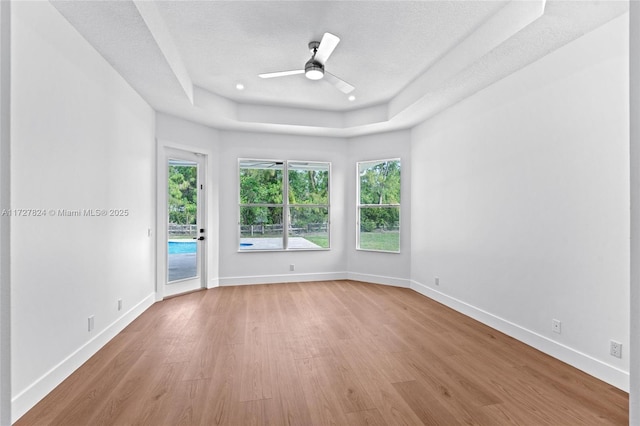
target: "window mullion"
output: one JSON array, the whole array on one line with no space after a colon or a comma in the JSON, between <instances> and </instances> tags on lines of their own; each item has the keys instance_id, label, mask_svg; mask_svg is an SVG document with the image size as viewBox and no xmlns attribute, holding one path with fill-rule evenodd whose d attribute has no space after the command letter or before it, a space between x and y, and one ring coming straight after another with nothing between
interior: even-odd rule
<instances>
[{"instance_id":1,"label":"window mullion","mask_svg":"<svg viewBox=\"0 0 640 426\"><path fill-rule=\"evenodd\" d=\"M283 246L284 250L287 250L289 241L288 238L290 224L289 226L289 208L288 201L289 197L288 192L289 188L288 167L288 161L284 161L283 184Z\"/></svg>"},{"instance_id":2,"label":"window mullion","mask_svg":"<svg viewBox=\"0 0 640 426\"><path fill-rule=\"evenodd\" d=\"M289 207L294 208L329 208L329 204L288 204Z\"/></svg>"}]
</instances>

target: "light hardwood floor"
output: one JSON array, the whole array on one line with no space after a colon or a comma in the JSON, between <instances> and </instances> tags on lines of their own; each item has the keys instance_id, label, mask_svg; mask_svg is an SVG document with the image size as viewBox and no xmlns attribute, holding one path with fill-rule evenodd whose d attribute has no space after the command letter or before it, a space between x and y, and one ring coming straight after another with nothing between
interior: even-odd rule
<instances>
[{"instance_id":1,"label":"light hardwood floor","mask_svg":"<svg viewBox=\"0 0 640 426\"><path fill-rule=\"evenodd\" d=\"M333 281L219 288L180 296L154 305L18 421L18 425L54 424L59 425L218 425L452 425L461 424L581 425L628 424L628 395L623 392L473 320L455 312L411 290L349 281Z\"/></svg>"}]
</instances>

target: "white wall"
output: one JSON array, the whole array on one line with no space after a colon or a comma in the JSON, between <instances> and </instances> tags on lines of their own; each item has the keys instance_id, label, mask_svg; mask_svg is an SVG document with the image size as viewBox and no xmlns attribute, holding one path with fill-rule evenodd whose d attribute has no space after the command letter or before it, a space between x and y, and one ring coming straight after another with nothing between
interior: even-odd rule
<instances>
[{"instance_id":1,"label":"white wall","mask_svg":"<svg viewBox=\"0 0 640 426\"><path fill-rule=\"evenodd\" d=\"M629 425L640 424L640 4L631 1L630 8L630 17L629 54L630 66L629 70L630 86L630 172L631 218L631 271L630 302L630 384L629 407Z\"/></svg>"},{"instance_id":2,"label":"white wall","mask_svg":"<svg viewBox=\"0 0 640 426\"><path fill-rule=\"evenodd\" d=\"M349 161L347 168L347 195L346 210L347 220L346 247L348 255L348 264L349 278L363 281L407 287L410 283L411 215L411 132L406 130L352 138L348 141ZM356 250L356 181L357 177L356 163L362 161L386 159L401 158L401 216L400 253L385 253Z\"/></svg>"},{"instance_id":3,"label":"white wall","mask_svg":"<svg viewBox=\"0 0 640 426\"><path fill-rule=\"evenodd\" d=\"M345 225L345 202L348 174L346 140L339 138L299 136L222 131L219 162L221 182L220 189L220 285L317 280L346 278L347 256L344 242L349 233ZM332 169L330 194L331 250L325 251L247 252L238 252L238 158L248 158L294 160L327 161L332 162ZM289 264L295 264L295 271L289 271Z\"/></svg>"},{"instance_id":4,"label":"white wall","mask_svg":"<svg viewBox=\"0 0 640 426\"><path fill-rule=\"evenodd\" d=\"M11 388L10 337L10 242L10 216L0 216L0 425L9 424L11 420ZM0 2L0 210L10 209L10 76L10 2Z\"/></svg>"},{"instance_id":5,"label":"white wall","mask_svg":"<svg viewBox=\"0 0 640 426\"><path fill-rule=\"evenodd\" d=\"M629 350L629 204L628 16L622 16L482 91L415 129L412 138L412 287L624 389L628 389ZM623 356L620 360L609 355L610 338L623 343ZM551 320L562 320L562 334L551 333ZM440 286L434 286L434 277L440 277Z\"/></svg>"},{"instance_id":6,"label":"white wall","mask_svg":"<svg viewBox=\"0 0 640 426\"><path fill-rule=\"evenodd\" d=\"M141 312L153 302L155 266L153 242L147 230L155 228L155 189L154 112L66 21L48 2L14 2L12 6L12 138L11 201L14 209L46 209L47 217L13 217L11 233L12 271L12 372L13 418L19 417ZM127 217L58 217L57 209L129 209ZM89 315L95 315L95 329L89 333L87 323ZM117 299L123 299L124 309L117 311Z\"/></svg>"},{"instance_id":7,"label":"white wall","mask_svg":"<svg viewBox=\"0 0 640 426\"><path fill-rule=\"evenodd\" d=\"M220 185L219 164L219 152L220 138L218 130L191 122L167 114L157 113L156 118L156 131L158 155L158 182L164 182L167 177L160 172L166 167L163 152L166 148L174 148L206 155L207 166L206 209L206 239L207 249L206 272L207 288L218 286L219 266L219 189ZM164 231L167 225L166 218L166 198L159 192L157 207L157 222L158 226L157 239L157 258L158 299L162 298L165 292L162 288L162 284L166 282L166 243ZM165 191L160 186L157 191Z\"/></svg>"}]
</instances>

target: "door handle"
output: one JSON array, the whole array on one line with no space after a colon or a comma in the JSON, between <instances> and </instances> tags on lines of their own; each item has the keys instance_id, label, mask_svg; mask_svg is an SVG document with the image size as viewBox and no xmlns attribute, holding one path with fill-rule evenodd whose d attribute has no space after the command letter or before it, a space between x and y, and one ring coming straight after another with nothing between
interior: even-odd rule
<instances>
[{"instance_id":1,"label":"door handle","mask_svg":"<svg viewBox=\"0 0 640 426\"><path fill-rule=\"evenodd\" d=\"M205 237L203 236L201 236L197 238L195 237L192 239L200 241L205 240Z\"/></svg>"}]
</instances>

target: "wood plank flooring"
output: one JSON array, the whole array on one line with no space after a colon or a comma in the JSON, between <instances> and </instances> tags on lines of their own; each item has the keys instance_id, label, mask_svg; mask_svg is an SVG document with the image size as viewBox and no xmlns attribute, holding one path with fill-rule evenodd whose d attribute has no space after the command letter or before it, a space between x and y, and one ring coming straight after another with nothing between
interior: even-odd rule
<instances>
[{"instance_id":1,"label":"wood plank flooring","mask_svg":"<svg viewBox=\"0 0 640 426\"><path fill-rule=\"evenodd\" d=\"M316 282L218 288L177 297L155 304L19 420L16 425L300 425L579 425L628 424L628 394L619 390L473 320L455 312L411 290L349 281Z\"/></svg>"}]
</instances>

